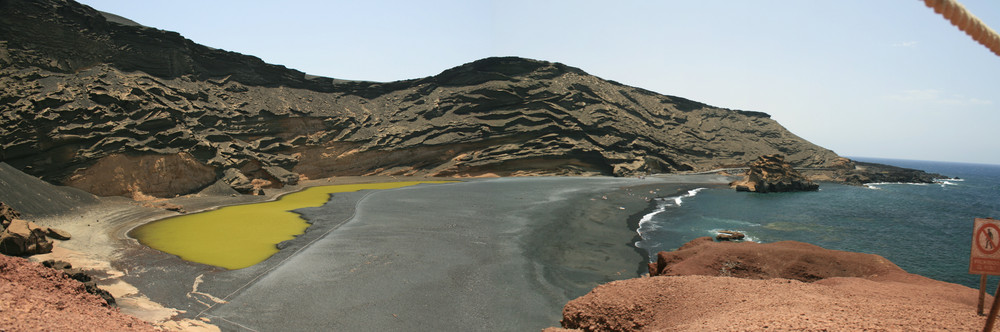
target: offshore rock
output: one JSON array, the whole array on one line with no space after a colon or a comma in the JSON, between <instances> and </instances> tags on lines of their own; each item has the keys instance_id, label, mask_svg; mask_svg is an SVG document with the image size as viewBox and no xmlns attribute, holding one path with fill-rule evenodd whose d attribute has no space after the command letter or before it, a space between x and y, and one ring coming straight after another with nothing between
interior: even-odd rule
<instances>
[{"instance_id":1,"label":"offshore rock","mask_svg":"<svg viewBox=\"0 0 1000 332\"><path fill-rule=\"evenodd\" d=\"M854 170L847 172L841 176L845 183L856 185L862 185L868 183L933 183L935 180L947 178L947 176L934 173L929 173L919 170L905 168L888 165L873 163L855 162L856 166Z\"/></svg>"},{"instance_id":2,"label":"offshore rock","mask_svg":"<svg viewBox=\"0 0 1000 332\"><path fill-rule=\"evenodd\" d=\"M818 190L818 185L807 179L784 160L784 156L776 154L757 157L759 158L749 165L749 169L745 175L744 179L733 182L729 185L739 191L756 192L760 193L775 192L814 191Z\"/></svg>"},{"instance_id":3,"label":"offshore rock","mask_svg":"<svg viewBox=\"0 0 1000 332\"><path fill-rule=\"evenodd\" d=\"M742 240L746 237L744 233L735 231L719 231L715 238L716 240L721 241L731 241Z\"/></svg>"}]
</instances>

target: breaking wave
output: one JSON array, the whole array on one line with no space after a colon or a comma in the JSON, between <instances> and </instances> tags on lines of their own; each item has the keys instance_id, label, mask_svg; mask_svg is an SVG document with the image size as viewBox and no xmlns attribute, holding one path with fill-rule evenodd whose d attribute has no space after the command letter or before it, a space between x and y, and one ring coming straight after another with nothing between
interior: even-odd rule
<instances>
[{"instance_id":1,"label":"breaking wave","mask_svg":"<svg viewBox=\"0 0 1000 332\"><path fill-rule=\"evenodd\" d=\"M638 224L637 232L642 239L647 239L644 234L652 230L660 229L663 226L653 222L653 218L657 215L663 213L672 208L682 206L684 199L696 196L698 193L707 188L697 188L688 191L687 193L681 195L659 198L655 198L656 207L653 211L643 216L640 220Z\"/></svg>"}]
</instances>

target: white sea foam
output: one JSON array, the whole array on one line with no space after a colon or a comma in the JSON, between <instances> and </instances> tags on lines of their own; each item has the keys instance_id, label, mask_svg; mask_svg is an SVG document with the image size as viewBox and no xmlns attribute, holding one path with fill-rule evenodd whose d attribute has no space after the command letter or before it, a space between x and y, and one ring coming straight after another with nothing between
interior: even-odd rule
<instances>
[{"instance_id":1,"label":"white sea foam","mask_svg":"<svg viewBox=\"0 0 1000 332\"><path fill-rule=\"evenodd\" d=\"M665 212L672 207L678 207L682 205L685 198L694 197L701 191L708 188L697 188L688 191L687 193L681 195L661 198L656 198L657 207L651 212L642 217L639 222L637 232L641 238L646 239L643 233L658 229L662 226L653 222L653 218L657 215Z\"/></svg>"},{"instance_id":2,"label":"white sea foam","mask_svg":"<svg viewBox=\"0 0 1000 332\"><path fill-rule=\"evenodd\" d=\"M867 183L863 184L866 188L871 189L882 189L881 185L882 186L887 185L907 185L926 186L931 183L920 183L898 182L874 182L872 183ZM942 186L943 187L951 185L952 186L957 186L958 184L954 182L963 181L965 179L935 179L934 183Z\"/></svg>"},{"instance_id":3,"label":"white sea foam","mask_svg":"<svg viewBox=\"0 0 1000 332\"><path fill-rule=\"evenodd\" d=\"M956 186L960 184L954 182L960 182L965 180L963 179L936 179L935 182L939 184L943 187L948 186Z\"/></svg>"},{"instance_id":4,"label":"white sea foam","mask_svg":"<svg viewBox=\"0 0 1000 332\"><path fill-rule=\"evenodd\" d=\"M877 186L890 185L905 185L926 186L930 184L928 183L921 183L899 182L874 182L872 183L867 183L863 184L864 186L869 188L872 189L883 189L879 187Z\"/></svg>"}]
</instances>

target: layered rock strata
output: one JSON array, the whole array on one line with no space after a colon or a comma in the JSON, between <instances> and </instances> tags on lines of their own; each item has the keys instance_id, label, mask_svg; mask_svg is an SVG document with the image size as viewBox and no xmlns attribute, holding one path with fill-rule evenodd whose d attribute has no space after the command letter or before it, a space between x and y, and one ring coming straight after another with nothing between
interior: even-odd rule
<instances>
[{"instance_id":1,"label":"layered rock strata","mask_svg":"<svg viewBox=\"0 0 1000 332\"><path fill-rule=\"evenodd\" d=\"M698 171L746 163L759 155L781 153L796 167L825 167L838 160L836 154L795 136L764 113L726 109L604 80L563 64L517 58L488 58L453 68L433 77L386 83L347 81L311 76L252 57L199 45L172 32L109 20L103 14L74 2L13 0L0 3L0 127L0 160L52 183L67 184L101 195L127 195L136 192L162 197L194 192L223 179L244 194L293 183L300 179L345 175L419 175L450 176L554 174L598 174L624 176L644 173Z\"/></svg>"}]
</instances>

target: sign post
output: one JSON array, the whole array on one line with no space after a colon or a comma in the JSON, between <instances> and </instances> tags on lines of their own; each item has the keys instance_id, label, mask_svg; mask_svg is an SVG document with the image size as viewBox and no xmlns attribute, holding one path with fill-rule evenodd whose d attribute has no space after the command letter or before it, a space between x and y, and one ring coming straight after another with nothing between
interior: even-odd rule
<instances>
[{"instance_id":1,"label":"sign post","mask_svg":"<svg viewBox=\"0 0 1000 332\"><path fill-rule=\"evenodd\" d=\"M1000 275L1000 220L996 220L991 218L975 218L970 259L969 274L981 274L980 285L979 314L982 314L985 294L986 275ZM989 313L984 331L988 332L992 330L997 315L1000 308L1000 287L999 285L997 291L994 297L994 301Z\"/></svg>"}]
</instances>

